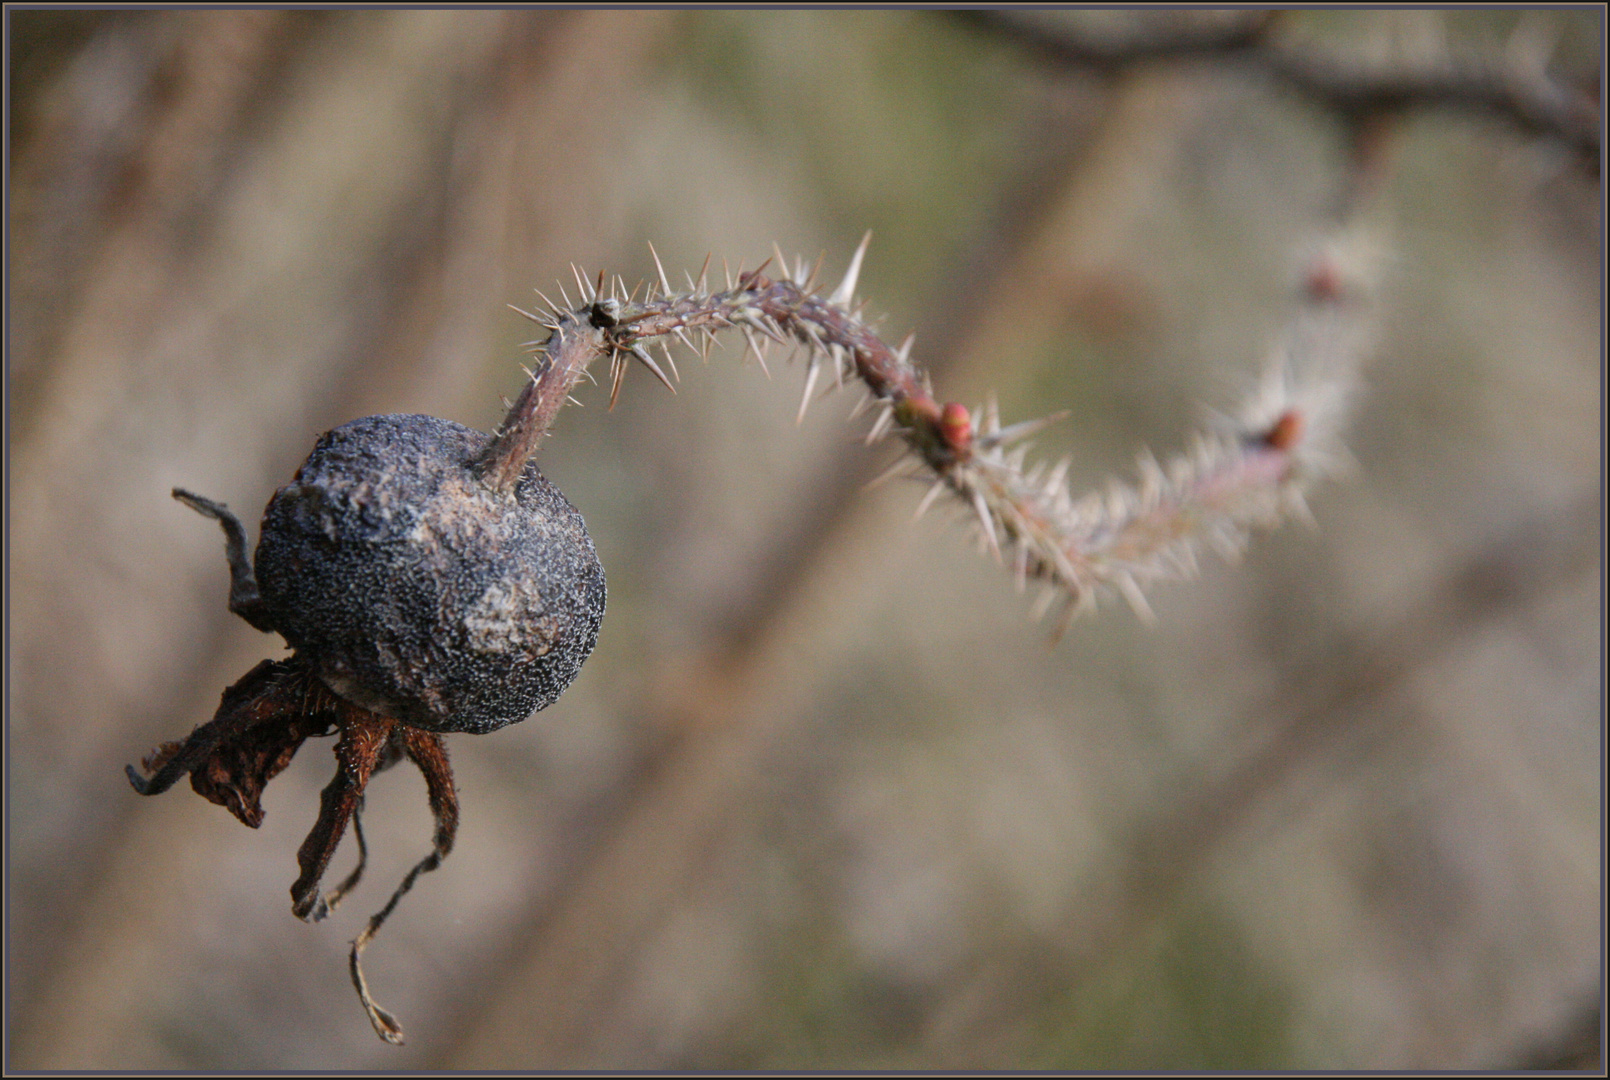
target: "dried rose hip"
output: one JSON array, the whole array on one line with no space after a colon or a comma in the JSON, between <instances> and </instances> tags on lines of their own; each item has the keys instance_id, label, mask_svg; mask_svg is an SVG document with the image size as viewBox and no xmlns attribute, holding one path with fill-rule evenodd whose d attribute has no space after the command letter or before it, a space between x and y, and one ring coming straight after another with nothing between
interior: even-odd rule
<instances>
[{"instance_id":1,"label":"dried rose hip","mask_svg":"<svg viewBox=\"0 0 1610 1080\"><path fill-rule=\"evenodd\" d=\"M129 780L140 794L158 794L189 774L193 789L254 828L262 821L261 792L307 738L339 732L336 775L322 795L319 819L298 854L301 874L291 890L295 915L313 922L324 917L361 876L366 855L359 816L368 777L406 756L423 771L436 824L434 846L353 944L351 974L376 1030L388 1041L401 1043L401 1027L368 994L357 957L417 875L435 868L452 847L459 810L441 733L489 733L553 703L575 677L595 645L605 606L605 576L581 515L530 461L508 483L489 484L476 469L493 438L460 425L428 416L394 415L362 418L325 433L291 482L278 490L263 515L254 571L241 523L226 507L175 488L174 497L222 524L231 571L230 608L260 630L280 632L294 652L286 661L265 661L225 692L216 716L181 742L166 743L145 759L148 778L129 767ZM340 886L321 896L318 885L350 820L359 843L359 867Z\"/></svg>"}]
</instances>

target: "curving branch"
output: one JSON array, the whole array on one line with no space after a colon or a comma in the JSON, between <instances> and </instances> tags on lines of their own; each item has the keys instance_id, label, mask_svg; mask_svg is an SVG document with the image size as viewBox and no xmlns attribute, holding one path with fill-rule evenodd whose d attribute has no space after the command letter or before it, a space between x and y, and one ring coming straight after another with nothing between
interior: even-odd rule
<instances>
[{"instance_id":1,"label":"curving branch","mask_svg":"<svg viewBox=\"0 0 1610 1080\"><path fill-rule=\"evenodd\" d=\"M1164 467L1148 455L1140 459L1140 481L1076 499L1064 482L1069 463L1030 465L1022 441L1059 416L1002 426L992 400L976 410L936 399L925 371L911 360L912 338L892 347L862 322L855 290L868 240L858 248L841 283L827 296L801 262L791 272L779 251L775 279L759 268L728 277L725 290L711 292L705 270L683 290L674 289L662 268L641 302L617 280L606 293L603 274L594 283L577 271L582 304L553 305L542 315L523 313L550 331L546 340L530 344L540 359L530 379L475 469L493 490L508 491L591 362L610 359L612 404L632 359L671 385L645 347L674 336L704 353L720 331L738 330L763 366L770 343L802 351L807 363L800 417L818 390L860 381L876 414L866 442L897 435L907 452L888 473L919 477L932 485L917 514L948 493L975 515L981 544L1012 568L1020 589L1031 579L1046 584L1036 617L1061 598L1065 606L1061 628L1103 596L1121 596L1145 619L1152 618L1142 587L1154 581L1190 577L1204 543L1233 558L1252 532L1307 513L1302 493L1343 461L1339 438L1361 357L1368 347L1373 270L1358 250L1353 227L1346 225L1319 249L1289 322L1259 386L1240 411Z\"/></svg>"}]
</instances>

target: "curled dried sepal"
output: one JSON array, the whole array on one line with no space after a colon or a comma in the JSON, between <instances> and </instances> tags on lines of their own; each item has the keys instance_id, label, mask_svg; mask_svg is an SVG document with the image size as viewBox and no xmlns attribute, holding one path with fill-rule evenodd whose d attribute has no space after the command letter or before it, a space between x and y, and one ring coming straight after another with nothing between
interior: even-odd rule
<instances>
[{"instance_id":1,"label":"curled dried sepal","mask_svg":"<svg viewBox=\"0 0 1610 1080\"><path fill-rule=\"evenodd\" d=\"M372 1002L358 957L421 874L436 869L453 847L458 821L458 803L446 750L439 735L364 710L334 695L295 656L287 661L264 661L224 692L217 714L185 740L162 745L145 759L146 777L129 765L127 774L136 791L146 795L160 794L188 773L195 790L255 829L262 822L261 794L268 781L284 769L304 740L339 730L336 774L321 795L321 813L297 855L301 873L291 888L294 915L312 923L324 919L362 878L368 855L360 818L368 779L406 757L423 773L435 826L432 851L410 870L382 910L375 914L353 945L350 964L360 1001L379 1035L388 1042L401 1045L403 1032L393 1016ZM335 888L322 894L318 887L350 821L358 846L357 867Z\"/></svg>"},{"instance_id":2,"label":"curled dried sepal","mask_svg":"<svg viewBox=\"0 0 1610 1080\"><path fill-rule=\"evenodd\" d=\"M378 1035L392 1045L403 1045L405 1035L394 1015L374 1002L361 968L360 956L397 905L421 874L435 870L452 849L458 824L458 803L444 744L438 735L411 728L402 728L403 750L425 776L428 797L435 824L432 851L412 867L384 907L374 915L352 945L349 961L350 974L361 1002Z\"/></svg>"},{"instance_id":3,"label":"curled dried sepal","mask_svg":"<svg viewBox=\"0 0 1610 1080\"><path fill-rule=\"evenodd\" d=\"M261 794L267 783L287 766L304 739L328 734L337 723L342 703L307 673L305 666L293 659L284 661L265 660L224 691L214 719L196 728L186 740L163 744L144 759L145 777L129 765L125 770L134 789L142 795L159 795L187 774L194 790L209 801L225 807L243 823L256 829L262 822Z\"/></svg>"},{"instance_id":4,"label":"curled dried sepal","mask_svg":"<svg viewBox=\"0 0 1610 1080\"><path fill-rule=\"evenodd\" d=\"M640 301L583 287L588 306L529 316L552 331L536 349L542 362L481 462L482 475L495 484L516 473L592 359L612 358L611 403L619 392L628 356L647 357L640 343L697 333L707 344L719 331L736 328L757 357L763 355L759 338L800 347L808 364L798 417L802 418L818 386L860 380L880 407L867 436L869 444L892 433L899 435L916 467L933 485L920 510L947 491L972 513L985 548L1011 564L1019 584L1039 578L1066 602L1062 625L1104 596L1122 596L1142 618L1151 618L1142 588L1150 582L1193 574L1197 550L1203 543L1234 556L1252 530L1307 513L1302 491L1346 460L1337 438L1367 341L1370 269L1355 247L1356 234L1341 232L1322 245L1309 268L1290 326L1255 393L1235 418L1195 440L1190 450L1165 466L1143 457L1139 486L1115 484L1106 492L1076 499L1064 483L1066 467L1027 466L1024 440L1055 417L1002 426L993 402L977 410L935 400L926 374L910 359L911 339L892 349L862 321L855 293L868 241L864 237L839 285L824 297L814 286L817 271L776 256L780 277L740 270L724 292L707 292L706 267L685 291L674 291L655 252L656 278Z\"/></svg>"}]
</instances>

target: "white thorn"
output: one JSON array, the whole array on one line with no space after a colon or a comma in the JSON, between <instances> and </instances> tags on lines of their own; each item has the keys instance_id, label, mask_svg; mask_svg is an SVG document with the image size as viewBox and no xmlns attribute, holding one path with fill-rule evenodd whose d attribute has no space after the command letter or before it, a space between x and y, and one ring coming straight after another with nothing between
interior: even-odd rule
<instances>
[{"instance_id":1,"label":"white thorn","mask_svg":"<svg viewBox=\"0 0 1610 1080\"><path fill-rule=\"evenodd\" d=\"M629 352L648 368L663 385L675 395L675 388L664 372L640 344L634 343L629 346Z\"/></svg>"},{"instance_id":2,"label":"white thorn","mask_svg":"<svg viewBox=\"0 0 1610 1080\"><path fill-rule=\"evenodd\" d=\"M648 246L656 266L660 287L668 298L673 292L660 259L651 241Z\"/></svg>"},{"instance_id":3,"label":"white thorn","mask_svg":"<svg viewBox=\"0 0 1610 1080\"><path fill-rule=\"evenodd\" d=\"M867 483L863 490L870 490L884 483L894 477L913 468L914 463L902 456L872 480Z\"/></svg>"},{"instance_id":4,"label":"white thorn","mask_svg":"<svg viewBox=\"0 0 1610 1080\"><path fill-rule=\"evenodd\" d=\"M947 486L944 481L940 480L933 483L920 501L913 515L912 522L918 521L928 510Z\"/></svg>"},{"instance_id":5,"label":"white thorn","mask_svg":"<svg viewBox=\"0 0 1610 1080\"><path fill-rule=\"evenodd\" d=\"M847 305L853 298L863 259L871 239L870 229L863 237L853 256L849 267L841 283L827 302L834 305Z\"/></svg>"},{"instance_id":6,"label":"white thorn","mask_svg":"<svg viewBox=\"0 0 1610 1080\"><path fill-rule=\"evenodd\" d=\"M545 294L539 289L534 288L533 290L544 302L555 315L560 315L566 311L555 303Z\"/></svg>"},{"instance_id":7,"label":"white thorn","mask_svg":"<svg viewBox=\"0 0 1610 1080\"><path fill-rule=\"evenodd\" d=\"M1000 428L998 413L987 404L983 409L985 434L977 440L979 444L986 447L1003 445L1027 437L1071 416L1071 410L1066 410L1043 417L1019 422L1004 428Z\"/></svg>"},{"instance_id":8,"label":"white thorn","mask_svg":"<svg viewBox=\"0 0 1610 1080\"><path fill-rule=\"evenodd\" d=\"M894 350L894 355L901 365L905 365L908 361L911 349L914 342L915 333L913 332L908 334L899 347Z\"/></svg>"},{"instance_id":9,"label":"white thorn","mask_svg":"<svg viewBox=\"0 0 1610 1080\"><path fill-rule=\"evenodd\" d=\"M870 446L879 440L885 433L893 420L894 409L892 405L885 403L882 411L873 424L866 437L866 445Z\"/></svg>"},{"instance_id":10,"label":"white thorn","mask_svg":"<svg viewBox=\"0 0 1610 1080\"><path fill-rule=\"evenodd\" d=\"M585 279L583 272L578 268L576 264L572 263L571 267L577 283L579 292L585 302L591 303L596 299L595 295L591 292L589 283Z\"/></svg>"},{"instance_id":11,"label":"white thorn","mask_svg":"<svg viewBox=\"0 0 1610 1080\"><path fill-rule=\"evenodd\" d=\"M796 418L796 426L802 423L812 396L812 392L820 371L820 358L813 353L810 360L801 401Z\"/></svg>"},{"instance_id":12,"label":"white thorn","mask_svg":"<svg viewBox=\"0 0 1610 1080\"><path fill-rule=\"evenodd\" d=\"M803 284L800 287L802 292L810 296L814 291L816 278L825 257L825 250L820 253L816 262L811 269Z\"/></svg>"},{"instance_id":13,"label":"white thorn","mask_svg":"<svg viewBox=\"0 0 1610 1080\"><path fill-rule=\"evenodd\" d=\"M1115 583L1138 617L1148 625L1157 625L1157 618L1143 594L1133 575L1127 572L1121 572L1115 576Z\"/></svg>"},{"instance_id":14,"label":"white thorn","mask_svg":"<svg viewBox=\"0 0 1610 1080\"><path fill-rule=\"evenodd\" d=\"M790 279L790 273L788 263L775 240L772 245L774 256L777 262L781 278L786 281Z\"/></svg>"},{"instance_id":15,"label":"white thorn","mask_svg":"<svg viewBox=\"0 0 1610 1080\"><path fill-rule=\"evenodd\" d=\"M678 382L680 381L679 373L675 364L673 355L667 342L662 338L656 342L661 349L667 364L670 368L674 379Z\"/></svg>"},{"instance_id":16,"label":"white thorn","mask_svg":"<svg viewBox=\"0 0 1610 1080\"><path fill-rule=\"evenodd\" d=\"M742 330L749 350L753 352L757 360L768 380L771 378L769 370L761 344L756 338L754 332L747 326L742 326Z\"/></svg>"},{"instance_id":17,"label":"white thorn","mask_svg":"<svg viewBox=\"0 0 1610 1080\"><path fill-rule=\"evenodd\" d=\"M986 502L982 489L975 488L973 492L973 504L989 547L998 561L1002 558L993 515Z\"/></svg>"}]
</instances>

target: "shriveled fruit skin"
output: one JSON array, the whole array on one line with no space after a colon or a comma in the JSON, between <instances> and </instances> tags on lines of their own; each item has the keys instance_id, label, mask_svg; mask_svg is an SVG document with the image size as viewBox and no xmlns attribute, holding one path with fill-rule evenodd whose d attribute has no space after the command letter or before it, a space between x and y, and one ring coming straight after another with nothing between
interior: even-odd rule
<instances>
[{"instance_id":1,"label":"shriveled fruit skin","mask_svg":"<svg viewBox=\"0 0 1610 1080\"><path fill-rule=\"evenodd\" d=\"M527 465L512 496L494 491L475 476L471 465L491 436L452 422L424 415L384 415L355 420L323 435L290 484L279 489L264 512L255 562L259 587L277 629L332 690L361 707L431 731L485 733L515 722L552 703L572 681L595 645L607 598L604 573L581 515L532 463Z\"/></svg>"}]
</instances>

